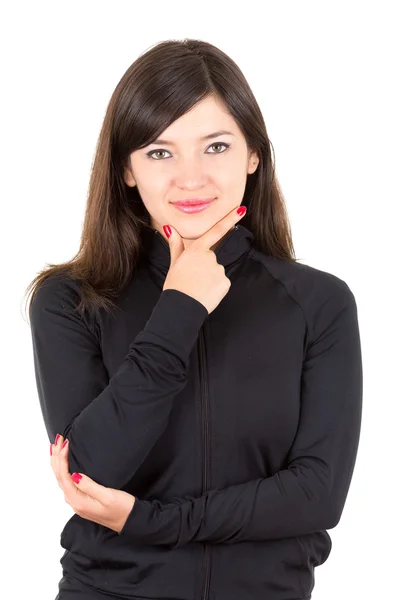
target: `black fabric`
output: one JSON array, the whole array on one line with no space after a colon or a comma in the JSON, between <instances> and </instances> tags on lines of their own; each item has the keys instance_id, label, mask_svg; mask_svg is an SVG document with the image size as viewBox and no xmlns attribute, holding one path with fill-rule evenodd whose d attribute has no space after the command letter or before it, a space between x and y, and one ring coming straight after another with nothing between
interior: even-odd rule
<instances>
[{"instance_id":1,"label":"black fabric","mask_svg":"<svg viewBox=\"0 0 397 600\"><path fill-rule=\"evenodd\" d=\"M74 310L79 297L79 286L66 276L52 276L37 290L30 315L37 389L44 421L51 443L57 432L69 439L69 470L84 473L102 485L127 491L137 498L120 534L74 514L61 533L63 573L91 589L130 599L193 600L308 600L314 587L314 569L326 561L333 545L327 530L336 526L341 518L352 477L359 443L362 407L362 364L357 308L351 288L337 276L300 263L273 258L255 249L253 234L240 223L225 236L215 253L232 283L228 293L211 315L199 301L177 290L161 290L170 264L169 244L156 230L149 230L143 238L144 258L118 299L116 314L101 313L98 318L82 317Z\"/></svg>"}]
</instances>

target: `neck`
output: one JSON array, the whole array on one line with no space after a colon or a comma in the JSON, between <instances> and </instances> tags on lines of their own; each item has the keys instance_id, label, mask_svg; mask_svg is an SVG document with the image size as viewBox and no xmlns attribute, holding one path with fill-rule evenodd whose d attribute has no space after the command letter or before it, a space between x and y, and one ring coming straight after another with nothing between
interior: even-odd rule
<instances>
[{"instance_id":1,"label":"neck","mask_svg":"<svg viewBox=\"0 0 397 600\"><path fill-rule=\"evenodd\" d=\"M223 240L230 232L233 228L231 228L210 248L213 252L220 245ZM184 239L181 235L181 238L183 242L185 250L195 241L195 239L185 238ZM153 224L151 224L152 229L156 229L164 239L168 242L168 240L162 228L157 226Z\"/></svg>"}]
</instances>

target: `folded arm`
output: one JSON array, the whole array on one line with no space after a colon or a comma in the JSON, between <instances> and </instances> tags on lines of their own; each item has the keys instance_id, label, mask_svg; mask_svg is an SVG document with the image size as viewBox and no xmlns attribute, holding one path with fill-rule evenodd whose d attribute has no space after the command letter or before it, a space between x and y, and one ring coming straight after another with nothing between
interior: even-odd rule
<instances>
[{"instance_id":1,"label":"folded arm","mask_svg":"<svg viewBox=\"0 0 397 600\"><path fill-rule=\"evenodd\" d=\"M188 496L163 504L157 500L151 501L137 499L120 535L149 544L169 545L175 548L191 542L233 543L249 540L260 540L301 535L335 527L340 519L349 489L357 454L361 423L362 401L362 369L360 340L355 299L347 285L343 297L334 302L334 307L323 319L322 331L308 345L302 369L301 388L301 411L298 431L289 453L287 468L267 478L261 478L220 489L213 489L196 498Z\"/></svg>"},{"instance_id":2,"label":"folded arm","mask_svg":"<svg viewBox=\"0 0 397 600\"><path fill-rule=\"evenodd\" d=\"M186 385L189 355L196 341L201 325L209 313L203 305L188 295L173 289L163 291L144 328L126 350L125 358L110 380L102 359L101 348L95 335L85 321L74 309L78 299L75 285L56 276L45 281L33 297L30 309L30 317L35 373L40 404L49 439L52 444L58 432L70 441L69 460L70 472L82 472L104 486L120 489L132 478L166 427L174 398Z\"/></svg>"}]
</instances>

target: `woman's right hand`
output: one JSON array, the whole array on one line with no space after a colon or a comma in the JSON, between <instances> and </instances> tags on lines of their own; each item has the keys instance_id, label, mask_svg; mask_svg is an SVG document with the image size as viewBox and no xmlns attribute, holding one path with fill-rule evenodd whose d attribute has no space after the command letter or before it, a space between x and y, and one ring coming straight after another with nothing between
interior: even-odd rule
<instances>
[{"instance_id":1,"label":"woman's right hand","mask_svg":"<svg viewBox=\"0 0 397 600\"><path fill-rule=\"evenodd\" d=\"M231 283L230 279L226 277L224 266L218 263L215 253L211 249L245 214L238 215L236 207L199 238L195 240L185 250L182 238L174 227L170 226L172 233L168 240L171 258L170 267L162 290L171 289L178 290L192 297L204 305L209 314L215 309L230 289Z\"/></svg>"}]
</instances>

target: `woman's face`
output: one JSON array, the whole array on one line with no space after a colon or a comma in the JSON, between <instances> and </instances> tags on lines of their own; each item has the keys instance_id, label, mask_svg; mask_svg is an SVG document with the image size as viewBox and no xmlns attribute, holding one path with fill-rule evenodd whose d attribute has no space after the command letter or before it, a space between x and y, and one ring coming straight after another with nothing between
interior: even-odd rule
<instances>
[{"instance_id":1,"label":"woman's face","mask_svg":"<svg viewBox=\"0 0 397 600\"><path fill-rule=\"evenodd\" d=\"M234 120L213 97L204 100L173 123L161 133L160 140L130 154L131 169L125 166L124 175L125 183L131 187L136 185L142 200L151 218L151 226L164 236L163 225L169 224L176 228L183 239L185 248L194 240L202 235L234 208L241 204L246 186L247 175L255 171L258 164L258 157L256 153L249 154L245 138ZM203 212L187 214L181 211L171 203L188 198L209 198L217 198ZM211 134L222 130L229 131L207 139L201 139Z\"/></svg>"}]
</instances>

